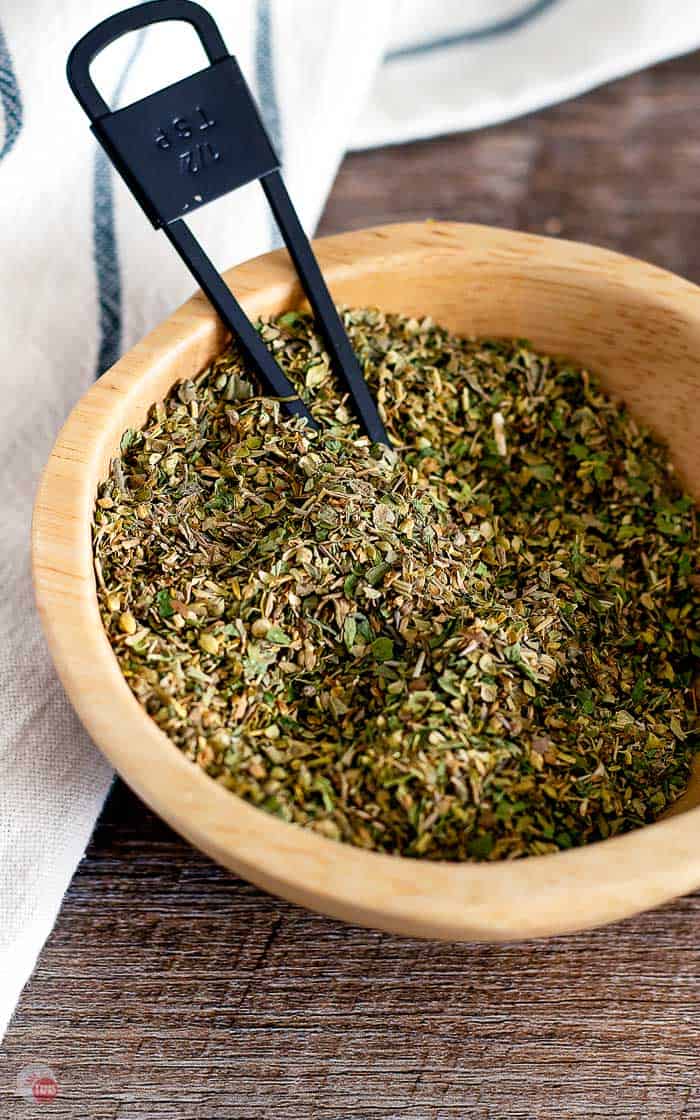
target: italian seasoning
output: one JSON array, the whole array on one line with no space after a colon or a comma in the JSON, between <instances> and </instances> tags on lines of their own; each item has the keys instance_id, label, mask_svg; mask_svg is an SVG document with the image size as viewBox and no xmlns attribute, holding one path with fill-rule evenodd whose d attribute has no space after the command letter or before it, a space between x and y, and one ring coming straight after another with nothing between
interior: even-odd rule
<instances>
[{"instance_id":1,"label":"italian seasoning","mask_svg":"<svg viewBox=\"0 0 700 1120\"><path fill-rule=\"evenodd\" d=\"M147 713L185 755L225 787L270 814L364 848L434 859L497 859L552 852L629 830L657 818L684 789L698 741L693 673L700 647L698 548L693 503L681 490L664 449L583 368L534 352L526 343L463 339L432 323L368 310L350 310L343 319L396 450L386 451L362 438L309 316L290 312L258 328L322 427L316 434L282 413L278 402L258 395L235 348L153 408L142 430L125 432L109 478L100 487L94 520L94 549L101 616L123 674Z\"/></svg>"}]
</instances>

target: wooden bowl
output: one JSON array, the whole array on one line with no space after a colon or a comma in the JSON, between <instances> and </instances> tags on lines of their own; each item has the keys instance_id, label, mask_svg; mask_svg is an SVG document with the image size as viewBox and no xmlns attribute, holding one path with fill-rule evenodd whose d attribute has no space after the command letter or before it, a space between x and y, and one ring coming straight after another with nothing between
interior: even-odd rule
<instances>
[{"instance_id":1,"label":"wooden bowl","mask_svg":"<svg viewBox=\"0 0 700 1120\"><path fill-rule=\"evenodd\" d=\"M628 834L566 852L494 864L431 862L367 852L283 822L237 798L187 760L140 707L122 676L99 619L92 562L90 524L97 484L105 477L124 429L141 426L152 403L164 397L174 382L198 373L224 347L226 335L205 298L198 293L103 376L75 407L57 439L37 495L33 528L34 576L39 610L54 662L72 702L93 739L133 790L177 831L217 861L274 894L345 920L404 934L451 939L509 939L556 934L617 920L700 886L700 772L667 819ZM544 351L577 359L598 372L606 386L670 443L674 460L691 494L700 496L700 288L648 264L590 246L452 222L388 226L319 240L315 248L336 301L432 317L452 330L466 334L525 337ZM301 305L301 293L285 252L274 252L233 269L226 278L251 316L272 314Z\"/></svg>"}]
</instances>

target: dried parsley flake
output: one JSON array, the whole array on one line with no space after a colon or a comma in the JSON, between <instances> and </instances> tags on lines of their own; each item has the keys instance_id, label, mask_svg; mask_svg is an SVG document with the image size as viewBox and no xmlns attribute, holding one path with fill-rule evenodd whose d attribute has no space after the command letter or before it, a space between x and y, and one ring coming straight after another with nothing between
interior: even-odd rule
<instances>
[{"instance_id":1,"label":"dried parsley flake","mask_svg":"<svg viewBox=\"0 0 700 1120\"><path fill-rule=\"evenodd\" d=\"M365 310L344 312L344 321L396 446L396 454L367 445L338 389L310 317L293 311L259 327L263 337L323 426L318 435L280 414L279 403L258 396L234 350L154 407L142 431L126 432L108 480L100 488L94 520L94 545L100 607L105 627L125 677L147 712L185 755L230 790L272 814L361 847L417 857L492 859L550 852L616 834L653 820L684 790L697 740L693 671L700 650L698 550L694 506L678 484L663 447L600 390L588 371L534 352L524 343L459 339L433 323Z\"/></svg>"}]
</instances>

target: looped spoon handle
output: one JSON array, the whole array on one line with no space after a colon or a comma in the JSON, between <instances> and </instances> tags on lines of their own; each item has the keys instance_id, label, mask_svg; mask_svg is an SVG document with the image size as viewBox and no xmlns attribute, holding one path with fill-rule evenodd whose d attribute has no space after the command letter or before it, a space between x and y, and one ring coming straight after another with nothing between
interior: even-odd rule
<instances>
[{"instance_id":1,"label":"looped spoon handle","mask_svg":"<svg viewBox=\"0 0 700 1120\"><path fill-rule=\"evenodd\" d=\"M216 24L207 10L190 0L150 0L106 19L85 35L72 50L67 63L68 83L90 119L93 132L154 226L164 232L236 340L242 352L268 390L281 399L285 411L303 418L313 429L318 426L183 218L207 203L257 179L264 190L337 373L350 396L362 428L372 441L391 446L375 403L280 173L279 162L260 118L256 105L235 58L229 54ZM193 24L209 58L210 66L119 110L111 111L97 90L90 74L90 65L103 48L126 33L169 19Z\"/></svg>"}]
</instances>

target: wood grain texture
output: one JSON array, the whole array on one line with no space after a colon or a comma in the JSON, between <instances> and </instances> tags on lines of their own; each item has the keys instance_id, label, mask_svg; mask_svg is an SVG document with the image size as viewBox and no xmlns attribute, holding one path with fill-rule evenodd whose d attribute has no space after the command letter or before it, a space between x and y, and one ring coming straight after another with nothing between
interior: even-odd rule
<instances>
[{"instance_id":1,"label":"wood grain texture","mask_svg":"<svg viewBox=\"0 0 700 1120\"><path fill-rule=\"evenodd\" d=\"M178 839L118 785L5 1042L0 1065L2 1116L30 1116L33 1110L10 1094L18 1068L35 1059L54 1065L62 1095L46 1110L57 1116L118 1120L146 1117L246 1118L475 1117L700 1117L698 1065L698 895L607 930L511 946L425 944L342 926L269 898L221 871ZM565 235L620 248L699 280L700 248L695 237L700 199L700 135L696 115L698 57L664 66L533 118L481 134L355 157L346 162L325 220L324 231L430 214L543 231L547 220L562 221Z\"/></svg>"},{"instance_id":2,"label":"wood grain texture","mask_svg":"<svg viewBox=\"0 0 700 1120\"><path fill-rule=\"evenodd\" d=\"M445 1119L538 1120L542 1118L692 1118L700 1116L697 1058L700 897L695 896L616 927L550 941L501 946L419 942L342 925L278 901L220 871L204 857L184 844L118 785L5 1045L0 1077L12 1078L18 1066L35 1057L50 1061L61 1085L61 1096L46 1111L50 1116L96 1120L279 1120ZM33 1115L24 1102L8 1115L18 1119Z\"/></svg>"}]
</instances>

